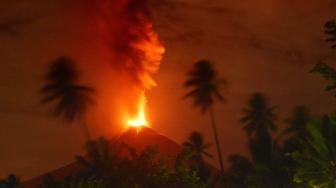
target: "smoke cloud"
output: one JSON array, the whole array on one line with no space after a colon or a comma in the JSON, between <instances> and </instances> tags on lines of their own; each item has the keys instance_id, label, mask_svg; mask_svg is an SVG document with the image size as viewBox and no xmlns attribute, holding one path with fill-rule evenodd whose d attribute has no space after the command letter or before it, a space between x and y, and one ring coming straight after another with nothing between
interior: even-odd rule
<instances>
[{"instance_id":1,"label":"smoke cloud","mask_svg":"<svg viewBox=\"0 0 336 188\"><path fill-rule=\"evenodd\" d=\"M112 124L116 124L123 126L127 119L136 117L140 107L141 108L145 107L146 100L145 93L156 84L151 76L158 71L164 50L158 36L154 31L151 20L151 16L147 2L144 0L95 0L87 2L87 10L89 17L91 37L93 39L99 41L105 54L107 53L107 62L96 62L99 64L107 64L110 71L102 70L102 75L109 71L110 76L104 77L104 80L100 80L101 84L98 88L99 97L98 102L100 106L100 113L104 113L107 104L110 104L111 113L103 116L109 116L114 119ZM110 102L105 102L108 97ZM97 114L99 117L103 114Z\"/></svg>"},{"instance_id":2,"label":"smoke cloud","mask_svg":"<svg viewBox=\"0 0 336 188\"><path fill-rule=\"evenodd\" d=\"M111 52L114 56L114 61L110 63L113 67L126 72L131 76L136 84L143 88L148 89L156 84L151 77L151 74L155 73L158 69L162 58L163 48L160 44L157 36L154 32L150 18L150 13L145 0L106 0L104 1L99 1L99 10L97 19L100 25L103 35L111 49Z\"/></svg>"}]
</instances>

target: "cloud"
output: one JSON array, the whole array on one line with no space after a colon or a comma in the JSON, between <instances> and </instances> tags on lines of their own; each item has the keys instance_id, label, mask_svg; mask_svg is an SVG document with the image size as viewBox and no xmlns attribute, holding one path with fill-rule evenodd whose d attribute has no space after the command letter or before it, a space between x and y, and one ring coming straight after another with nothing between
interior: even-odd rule
<instances>
[{"instance_id":1,"label":"cloud","mask_svg":"<svg viewBox=\"0 0 336 188\"><path fill-rule=\"evenodd\" d=\"M162 13L157 22L159 23L158 27L162 32L163 37L168 41L196 43L213 40L213 45L223 49L238 48L249 50L256 50L265 56L285 58L289 62L303 63L316 61L320 57L329 55L324 45L323 26L324 22L336 15L334 13L336 2L331 0L319 1L310 0L306 1L299 0L293 1L274 0L260 1L244 1L200 0L196 1L180 0L165 0L163 4L157 3L155 7L158 12Z\"/></svg>"}]
</instances>

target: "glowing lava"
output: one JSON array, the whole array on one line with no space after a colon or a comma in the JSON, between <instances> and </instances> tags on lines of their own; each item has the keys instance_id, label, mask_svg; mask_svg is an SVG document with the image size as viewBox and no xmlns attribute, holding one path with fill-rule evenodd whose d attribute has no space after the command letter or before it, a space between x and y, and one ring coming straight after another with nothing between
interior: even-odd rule
<instances>
[{"instance_id":1,"label":"glowing lava","mask_svg":"<svg viewBox=\"0 0 336 188\"><path fill-rule=\"evenodd\" d=\"M146 118L146 101L147 103L145 92L152 88L152 87L156 85L155 81L152 79L151 74L156 73L160 65L165 49L161 43L159 39L157 34L153 30L152 26L149 22L144 28L146 35L141 39L130 45L138 52L141 52L137 60L139 60L142 67L138 73L138 77L142 85L140 89L140 93L138 103L138 108L137 106L138 111L135 117L132 117L127 120L128 127L139 128L144 127L148 127L149 124Z\"/></svg>"},{"instance_id":2,"label":"glowing lava","mask_svg":"<svg viewBox=\"0 0 336 188\"><path fill-rule=\"evenodd\" d=\"M127 125L130 127L139 128L149 126L149 124L146 118L145 111L146 103L146 99L144 93L142 93L141 98L139 103L137 116L133 119L131 119L127 120Z\"/></svg>"}]
</instances>

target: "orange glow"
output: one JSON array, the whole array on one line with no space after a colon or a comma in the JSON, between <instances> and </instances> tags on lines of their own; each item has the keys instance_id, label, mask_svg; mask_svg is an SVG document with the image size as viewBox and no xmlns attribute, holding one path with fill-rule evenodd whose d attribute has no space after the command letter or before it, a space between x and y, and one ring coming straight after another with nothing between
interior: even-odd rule
<instances>
[{"instance_id":1,"label":"orange glow","mask_svg":"<svg viewBox=\"0 0 336 188\"><path fill-rule=\"evenodd\" d=\"M142 88L140 88L140 95L138 103L138 110L136 116L128 116L126 123L128 127L132 127L138 129L142 127L148 127L149 124L146 118L146 101L147 103L145 92L152 88L152 87L156 85L155 81L152 79L151 75L157 72L159 68L165 49L161 43L159 39L157 34L153 30L152 25L148 23L145 27L147 37L146 35L143 39L132 44L132 47L137 50L143 52L143 56L141 58L142 71L138 75L140 80L142 84Z\"/></svg>"},{"instance_id":2,"label":"orange glow","mask_svg":"<svg viewBox=\"0 0 336 188\"><path fill-rule=\"evenodd\" d=\"M144 53L141 61L142 67L142 71L143 72L139 73L139 77L145 89L149 89L156 85L155 81L153 80L152 75L153 74L157 72L160 66L163 55L165 53L165 49L161 42L160 41L158 35L154 32L151 24L146 25L147 36L143 40L137 41L137 43L132 44L133 48L134 48Z\"/></svg>"},{"instance_id":3,"label":"orange glow","mask_svg":"<svg viewBox=\"0 0 336 188\"><path fill-rule=\"evenodd\" d=\"M146 97L145 99L144 93L142 93L141 98L139 102L138 111L137 116L133 119L131 119L127 120L127 125L130 127L139 128L147 126L149 126L149 124L146 118L145 111L146 101Z\"/></svg>"}]
</instances>

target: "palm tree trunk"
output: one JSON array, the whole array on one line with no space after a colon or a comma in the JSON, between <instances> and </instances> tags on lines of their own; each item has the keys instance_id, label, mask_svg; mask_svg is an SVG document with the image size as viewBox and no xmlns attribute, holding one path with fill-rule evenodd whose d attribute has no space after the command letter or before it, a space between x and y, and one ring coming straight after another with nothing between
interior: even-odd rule
<instances>
[{"instance_id":1,"label":"palm tree trunk","mask_svg":"<svg viewBox=\"0 0 336 188\"><path fill-rule=\"evenodd\" d=\"M80 122L79 122L84 134L85 138L87 142L91 140L91 138L88 127L85 120L82 118Z\"/></svg>"},{"instance_id":2,"label":"palm tree trunk","mask_svg":"<svg viewBox=\"0 0 336 188\"><path fill-rule=\"evenodd\" d=\"M218 137L217 129L216 126L214 117L214 113L212 107L210 107L209 111L211 120L212 128L213 128L213 132L215 139L216 146L217 150L218 158L219 158L220 166L221 173L225 172L224 171L224 168L222 156L220 144Z\"/></svg>"}]
</instances>

